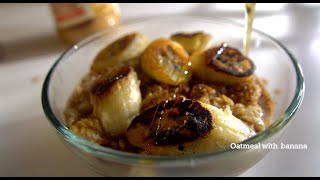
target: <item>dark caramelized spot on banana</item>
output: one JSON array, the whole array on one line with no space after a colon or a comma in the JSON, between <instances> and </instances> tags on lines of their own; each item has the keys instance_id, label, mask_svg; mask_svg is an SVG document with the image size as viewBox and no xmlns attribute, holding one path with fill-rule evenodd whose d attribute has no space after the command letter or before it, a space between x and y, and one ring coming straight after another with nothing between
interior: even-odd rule
<instances>
[{"instance_id":1,"label":"dark caramelized spot on banana","mask_svg":"<svg viewBox=\"0 0 320 180\"><path fill-rule=\"evenodd\" d=\"M128 66L124 66L117 72L115 76L113 76L110 78L103 78L97 81L93 86L91 90L91 93L100 98L101 98L105 95L110 91L111 87L113 87L115 83L122 80L127 77L130 72L131 70L132 72L132 68Z\"/></svg>"},{"instance_id":2,"label":"dark caramelized spot on banana","mask_svg":"<svg viewBox=\"0 0 320 180\"><path fill-rule=\"evenodd\" d=\"M206 64L211 67L212 67L217 71L229 74L235 76L240 77L249 76L254 73L255 67L255 66L253 62L247 57L243 56L241 52L237 49L230 47L224 43L220 46L211 48L206 51L205 52Z\"/></svg>"},{"instance_id":3,"label":"dark caramelized spot on banana","mask_svg":"<svg viewBox=\"0 0 320 180\"><path fill-rule=\"evenodd\" d=\"M149 136L145 137L144 141L154 145L180 145L183 143L193 141L199 138L207 135L213 127L212 118L210 111L203 107L198 101L180 97L176 99L168 101L163 101L157 105L147 110L135 118L132 122L129 128L134 128L139 124L148 128L149 132Z\"/></svg>"},{"instance_id":4,"label":"dark caramelized spot on banana","mask_svg":"<svg viewBox=\"0 0 320 180\"><path fill-rule=\"evenodd\" d=\"M183 145L179 145L178 148L179 151L183 151L185 148Z\"/></svg>"},{"instance_id":5,"label":"dark caramelized spot on banana","mask_svg":"<svg viewBox=\"0 0 320 180\"><path fill-rule=\"evenodd\" d=\"M192 38L196 36L204 34L201 30L200 32L188 33L182 32L176 33L171 36L171 38L178 38L183 37L188 38Z\"/></svg>"},{"instance_id":6,"label":"dark caramelized spot on banana","mask_svg":"<svg viewBox=\"0 0 320 180\"><path fill-rule=\"evenodd\" d=\"M104 52L105 59L106 58L111 57L119 53L119 51L120 51L126 48L134 39L137 34L136 33L132 33L118 39L109 45Z\"/></svg>"}]
</instances>

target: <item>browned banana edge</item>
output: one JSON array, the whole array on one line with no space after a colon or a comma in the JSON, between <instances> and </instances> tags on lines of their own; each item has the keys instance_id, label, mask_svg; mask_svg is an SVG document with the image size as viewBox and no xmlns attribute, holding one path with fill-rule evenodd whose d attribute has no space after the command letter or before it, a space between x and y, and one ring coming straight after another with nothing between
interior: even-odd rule
<instances>
[{"instance_id":1,"label":"browned banana edge","mask_svg":"<svg viewBox=\"0 0 320 180\"><path fill-rule=\"evenodd\" d=\"M149 130L148 136L142 138L146 138L141 142L145 142L149 145L163 146L164 145L178 145L186 142L190 142L202 137L206 136L210 132L214 125L210 111L203 107L198 101L180 97L176 99L168 101L163 101L142 113L134 119L128 129L129 130L135 129L135 127L139 125L144 126Z\"/></svg>"},{"instance_id":2,"label":"browned banana edge","mask_svg":"<svg viewBox=\"0 0 320 180\"><path fill-rule=\"evenodd\" d=\"M96 96L96 97L101 98L111 93L112 89L112 88L117 82L122 81L128 78L129 73L132 71L132 68L128 66L123 66L116 75L111 77L107 79L103 78L97 81L93 86L91 90L91 93Z\"/></svg>"},{"instance_id":3,"label":"browned banana edge","mask_svg":"<svg viewBox=\"0 0 320 180\"><path fill-rule=\"evenodd\" d=\"M181 32L176 33L172 35L171 34L171 38L180 38L178 37L192 38L199 35L204 34L202 31L198 31L198 32L191 33Z\"/></svg>"},{"instance_id":4,"label":"browned banana edge","mask_svg":"<svg viewBox=\"0 0 320 180\"><path fill-rule=\"evenodd\" d=\"M211 67L214 68L215 71L224 73L225 74L234 76L239 77L244 77L249 76L253 74L256 68L252 60L247 57L243 56L241 52L237 49L229 46L224 43L218 47L214 47L209 49L204 52L205 54L206 64ZM239 72L236 68L235 66L230 66L229 64L227 68L220 66L221 63L224 64L231 58L235 59L235 63L239 63L242 61L248 61L248 64L249 62L251 68L243 72Z\"/></svg>"}]
</instances>

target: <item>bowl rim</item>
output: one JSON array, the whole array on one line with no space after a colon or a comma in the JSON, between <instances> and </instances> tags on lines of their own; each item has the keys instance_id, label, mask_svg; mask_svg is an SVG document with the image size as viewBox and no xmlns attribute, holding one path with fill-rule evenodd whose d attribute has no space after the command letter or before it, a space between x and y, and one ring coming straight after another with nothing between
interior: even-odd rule
<instances>
[{"instance_id":1,"label":"bowl rim","mask_svg":"<svg viewBox=\"0 0 320 180\"><path fill-rule=\"evenodd\" d=\"M51 77L59 63L67 56L86 44L95 40L112 29L119 28L117 26L95 33L65 50L51 67L47 74L42 87L41 99L44 112L51 125L69 142L84 151L90 153L92 153L102 158L117 161L121 161L122 163L135 165L140 164L144 159L146 163L168 164L169 163L185 161L191 161L195 159L212 158L236 151L241 151L245 149L233 149L229 147L212 152L206 153L198 153L190 155L178 156L173 156L167 155L163 156L155 155L147 155L125 152L101 146L93 143L75 134L61 122L58 119L54 114L51 108L48 93ZM296 85L293 99L288 107L283 114L279 117L264 131L241 142L243 144L255 144L271 137L282 129L289 123L293 116L299 108L303 99L305 91L305 85L303 72L301 67L294 55L277 39L263 32L253 28L253 32L263 36L272 41L281 48L289 57L294 67L296 74ZM128 23L124 23L120 26L129 26L136 25L140 23L145 23L149 21L169 21L186 18L195 20L226 24L230 26L236 26L241 28L245 27L242 24L226 18L189 15L176 15L173 17L169 15L162 15L146 18L138 18Z\"/></svg>"}]
</instances>

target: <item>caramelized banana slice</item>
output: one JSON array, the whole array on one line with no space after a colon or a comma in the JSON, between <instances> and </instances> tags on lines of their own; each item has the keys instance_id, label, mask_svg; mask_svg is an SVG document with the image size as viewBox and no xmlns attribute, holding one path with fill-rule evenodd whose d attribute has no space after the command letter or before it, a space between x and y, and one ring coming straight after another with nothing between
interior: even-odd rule
<instances>
[{"instance_id":1,"label":"caramelized banana slice","mask_svg":"<svg viewBox=\"0 0 320 180\"><path fill-rule=\"evenodd\" d=\"M249 58L242 55L240 51L234 48L230 47L225 43L220 46L211 48L205 51L199 51L193 54L191 58L192 64L194 74L204 81L215 82L219 82L227 84L234 84L249 81L253 79L253 74L255 69L255 65Z\"/></svg>"},{"instance_id":2,"label":"caramelized banana slice","mask_svg":"<svg viewBox=\"0 0 320 180\"><path fill-rule=\"evenodd\" d=\"M146 49L142 55L141 60L141 66L144 72L154 79L160 82L171 85L177 85L182 82L190 79L191 75L189 71L189 55L180 44L169 39L163 38L159 38L151 43Z\"/></svg>"},{"instance_id":3,"label":"caramelized banana slice","mask_svg":"<svg viewBox=\"0 0 320 180\"><path fill-rule=\"evenodd\" d=\"M232 115L230 110L225 111L210 105L193 100L180 97L174 100L168 101L164 101L140 114L133 120L126 132L126 135L130 143L142 149L150 154L157 155L178 155L212 151L216 149L229 146L232 143L238 143L255 134L254 131L241 121Z\"/></svg>"},{"instance_id":4,"label":"caramelized banana slice","mask_svg":"<svg viewBox=\"0 0 320 180\"><path fill-rule=\"evenodd\" d=\"M135 32L124 36L119 39L118 39L110 44L98 53L98 54L95 58L91 67L91 70L95 72L103 72L107 67L112 66L118 65L122 63L126 63L132 65L137 65L138 63L138 58L145 49L148 44L148 41L146 37L139 33Z\"/></svg>"},{"instance_id":5,"label":"caramelized banana slice","mask_svg":"<svg viewBox=\"0 0 320 180\"><path fill-rule=\"evenodd\" d=\"M140 84L140 80L138 80L137 74L132 67L123 67L115 76L107 77L97 81L91 90L90 98L93 105L93 114L101 120L103 128L112 135L118 135L124 133L127 128L130 124L134 116L138 115L141 105L141 93L139 88Z\"/></svg>"},{"instance_id":6,"label":"caramelized banana slice","mask_svg":"<svg viewBox=\"0 0 320 180\"><path fill-rule=\"evenodd\" d=\"M170 38L175 41L181 44L188 53L191 54L196 51L201 51L207 49L211 44L213 38L211 35L201 32L196 32L194 33L179 33L173 34Z\"/></svg>"}]
</instances>

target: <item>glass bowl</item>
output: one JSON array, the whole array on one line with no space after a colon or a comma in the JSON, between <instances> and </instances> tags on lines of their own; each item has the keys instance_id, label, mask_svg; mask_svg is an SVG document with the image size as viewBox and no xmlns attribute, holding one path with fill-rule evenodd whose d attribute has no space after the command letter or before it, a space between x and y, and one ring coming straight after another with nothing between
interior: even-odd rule
<instances>
[{"instance_id":1,"label":"glass bowl","mask_svg":"<svg viewBox=\"0 0 320 180\"><path fill-rule=\"evenodd\" d=\"M67 101L75 87L87 72L96 54L109 43L126 34L135 31L140 32L152 40L161 36L167 37L176 32L186 32L203 31L214 36L214 44L225 42L232 46L242 50L242 38L244 34L244 27L228 20L190 16L168 16L140 20L102 31L89 37L65 51L50 69L43 85L42 94L42 101L43 109L49 121L60 139L74 152L82 159L87 162L92 170L103 176L237 176L258 162L268 153L271 149L232 149L231 147L210 153L204 153L182 156L159 156L135 154L114 150L94 144L76 135L66 127L63 112ZM267 81L267 89L275 103L275 108L272 123L266 130L244 141L246 144L269 143L277 143L288 124L301 104L304 94L304 79L302 70L296 59L278 40L260 31L254 30L252 34L251 47L249 56L254 62L256 66L256 74Z\"/></svg>"}]
</instances>

